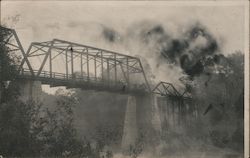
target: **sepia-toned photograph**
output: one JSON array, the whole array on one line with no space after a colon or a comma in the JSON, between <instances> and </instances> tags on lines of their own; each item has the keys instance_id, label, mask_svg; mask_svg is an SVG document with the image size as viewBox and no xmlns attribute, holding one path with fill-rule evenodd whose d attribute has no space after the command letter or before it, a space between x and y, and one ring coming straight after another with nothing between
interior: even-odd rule
<instances>
[{"instance_id":1,"label":"sepia-toned photograph","mask_svg":"<svg viewBox=\"0 0 250 158\"><path fill-rule=\"evenodd\" d=\"M0 5L0 158L249 158L249 1L117 1L95 1L39 0L35 1L21 0L1 0Z\"/></svg>"}]
</instances>

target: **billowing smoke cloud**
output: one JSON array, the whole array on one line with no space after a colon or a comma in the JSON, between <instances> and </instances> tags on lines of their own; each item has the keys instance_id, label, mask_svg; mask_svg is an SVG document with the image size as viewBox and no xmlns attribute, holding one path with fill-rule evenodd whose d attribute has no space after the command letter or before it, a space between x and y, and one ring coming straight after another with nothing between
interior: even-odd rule
<instances>
[{"instance_id":1,"label":"billowing smoke cloud","mask_svg":"<svg viewBox=\"0 0 250 158\"><path fill-rule=\"evenodd\" d=\"M181 38L177 39L173 39L170 41L170 45L163 47L161 54L173 62L175 62L179 63L181 67L184 71L187 74L191 76L199 75L199 74L203 73L204 69L204 64L203 62L206 58L215 54L219 51L219 47L217 42L215 38L208 31L205 27L199 24L195 24L197 25L192 26L188 31L183 34Z\"/></svg>"},{"instance_id":2,"label":"billowing smoke cloud","mask_svg":"<svg viewBox=\"0 0 250 158\"><path fill-rule=\"evenodd\" d=\"M106 27L103 27L102 33L105 40L107 40L109 42L116 42L120 40L120 36L118 32L117 33L114 29Z\"/></svg>"},{"instance_id":3,"label":"billowing smoke cloud","mask_svg":"<svg viewBox=\"0 0 250 158\"><path fill-rule=\"evenodd\" d=\"M215 37L209 31L206 27L199 23L195 23L190 26L183 26L183 28L187 30L177 32L177 34L173 36L173 31L165 26L161 25L162 24L146 21L142 21L144 22L139 22L132 25L123 33L118 32L113 28L103 27L102 35L106 41L111 43L115 43L119 45L123 45L132 55L143 56L147 59L144 61L145 65L149 64L151 67L153 72L147 73L154 74L153 79L160 80L166 80L166 78L168 82L176 83L177 87L180 86L179 79L184 76L188 76L192 78L201 74L204 73L204 70L207 64L213 64L218 61L220 57L219 53L220 49L219 45Z\"/></svg>"}]
</instances>

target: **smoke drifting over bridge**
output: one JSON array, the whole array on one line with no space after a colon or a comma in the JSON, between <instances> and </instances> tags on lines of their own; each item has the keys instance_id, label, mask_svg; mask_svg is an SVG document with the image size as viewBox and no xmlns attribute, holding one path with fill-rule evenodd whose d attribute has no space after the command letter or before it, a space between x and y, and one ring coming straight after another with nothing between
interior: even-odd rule
<instances>
[{"instance_id":1,"label":"smoke drifting over bridge","mask_svg":"<svg viewBox=\"0 0 250 158\"><path fill-rule=\"evenodd\" d=\"M177 35L173 35L173 33L170 29L166 29L161 23L157 24L153 22L143 21L135 24L128 27L125 33L121 33L114 28L105 26L106 27L102 27L102 36L105 41L110 44L116 44L121 45L125 47L129 50L131 50L130 53L140 56L148 58L143 62L145 66L149 63L152 72L148 72L151 70L147 68L147 73L149 77L153 80L163 80L163 78L167 78L169 82L174 82L178 88L184 87L178 80L184 76L187 76L192 79L192 78L201 74L205 74L205 69L209 63L209 65L213 65L218 63L217 60L224 56L220 52L220 44L210 31L205 26L198 22L194 22L192 25L186 26L181 27L186 29L177 33Z\"/></svg>"}]
</instances>

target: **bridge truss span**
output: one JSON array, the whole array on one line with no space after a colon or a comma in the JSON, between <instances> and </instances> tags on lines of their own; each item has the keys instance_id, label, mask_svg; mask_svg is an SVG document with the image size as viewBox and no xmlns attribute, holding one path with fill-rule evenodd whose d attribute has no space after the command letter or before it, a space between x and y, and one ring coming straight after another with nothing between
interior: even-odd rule
<instances>
[{"instance_id":1,"label":"bridge truss span","mask_svg":"<svg viewBox=\"0 0 250 158\"><path fill-rule=\"evenodd\" d=\"M42 42L35 42L31 43L26 53L14 29L5 28L0 26L0 35L5 37L0 44L5 45L9 53L15 53L21 60L17 65L20 73L19 78L40 81L44 84L48 84L51 86L64 86L68 88L79 88L93 90L108 91L132 93L135 92L150 93L157 94L161 96L189 99L190 97L187 92L179 93L171 83L161 82L154 86L149 84L141 62L139 58L103 49L58 39L53 39L52 41Z\"/></svg>"},{"instance_id":2,"label":"bridge truss span","mask_svg":"<svg viewBox=\"0 0 250 158\"><path fill-rule=\"evenodd\" d=\"M141 90L150 92L151 91L142 66L141 62L139 58L121 54L116 52L106 50L84 45L67 41L56 39L51 40L53 41L43 42L33 42L28 49L27 54L26 52L27 60L33 65L32 69L27 68L23 65L22 65L24 74L27 74L27 69L36 78L42 77L59 79L77 81L85 81L98 84L102 83L103 85L114 86L118 86L124 90L141 89ZM26 62L21 62L23 64Z\"/></svg>"}]
</instances>

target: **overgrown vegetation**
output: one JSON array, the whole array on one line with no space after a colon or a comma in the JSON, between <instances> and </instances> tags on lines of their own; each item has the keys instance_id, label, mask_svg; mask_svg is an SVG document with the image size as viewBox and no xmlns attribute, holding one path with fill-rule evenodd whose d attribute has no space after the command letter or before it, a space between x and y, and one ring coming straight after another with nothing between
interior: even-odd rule
<instances>
[{"instance_id":1,"label":"overgrown vegetation","mask_svg":"<svg viewBox=\"0 0 250 158\"><path fill-rule=\"evenodd\" d=\"M210 138L214 146L221 148L229 148L238 151L243 152L244 142L244 87L244 58L243 54L239 52L235 52L227 57L222 57L218 60L220 60L216 66L214 65L210 67L205 70L207 73L196 78L194 82L196 86L193 89L193 94L194 98L197 102L200 107L201 115L200 119L203 120L203 129Z\"/></svg>"},{"instance_id":2,"label":"overgrown vegetation","mask_svg":"<svg viewBox=\"0 0 250 158\"><path fill-rule=\"evenodd\" d=\"M4 42L8 38L10 34L0 29L0 93L1 97L0 98L0 155L7 157L53 156L72 155L77 155L81 154L83 146L80 141L77 140L76 135L76 131L73 125L73 110L76 100L70 94L59 93L57 98L55 111L48 110L39 102L30 100L28 101L23 101L20 97L20 88L18 82L14 82L18 73L17 67L20 57L14 55L10 53L9 49Z\"/></svg>"}]
</instances>

